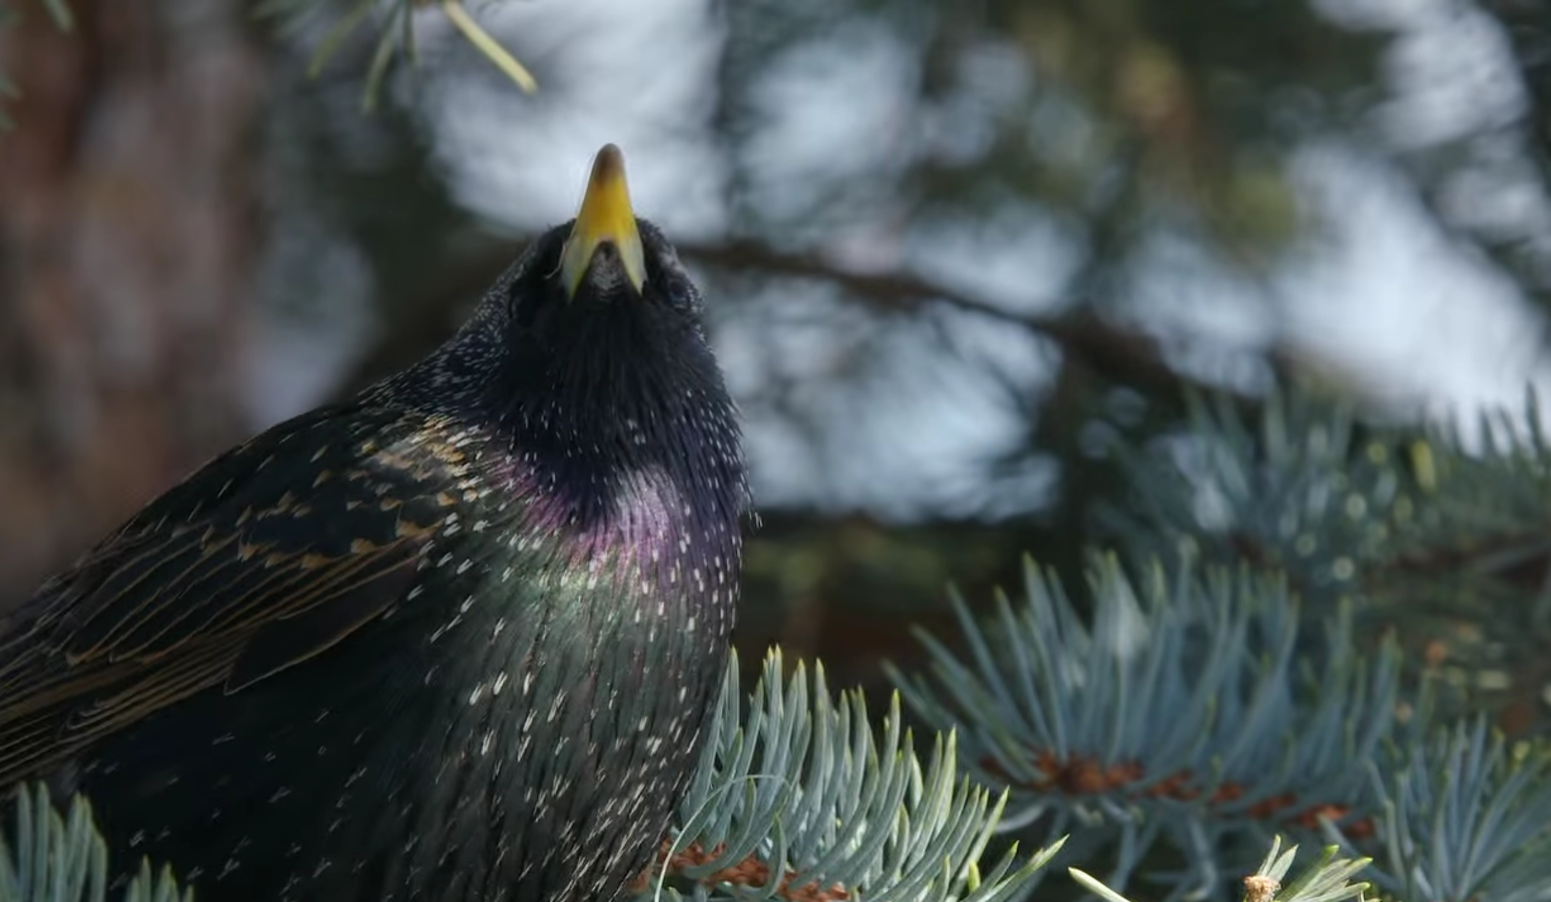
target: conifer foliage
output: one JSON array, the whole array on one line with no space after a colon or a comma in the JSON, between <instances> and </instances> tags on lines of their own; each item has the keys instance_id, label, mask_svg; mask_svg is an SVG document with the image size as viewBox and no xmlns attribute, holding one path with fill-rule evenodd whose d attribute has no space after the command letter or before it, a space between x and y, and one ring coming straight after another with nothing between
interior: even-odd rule
<instances>
[{"instance_id":1,"label":"conifer foliage","mask_svg":"<svg viewBox=\"0 0 1551 902\"><path fill-rule=\"evenodd\" d=\"M967 766L982 782L1011 792L1004 830L1041 841L1070 833L1064 853L1080 864L1108 861L1107 881L1171 898L1228 897L1270 838L1286 834L1373 859L1359 875L1388 897L1421 900L1551 899L1551 792L1544 718L1546 620L1548 446L1532 398L1523 417L1489 417L1476 430L1360 426L1346 409L1276 395L1255 423L1209 401L1196 402L1186 427L1151 449L1117 449L1130 463L1130 505L1105 514L1114 554L1095 557L1082 598L1093 613L1085 619L1057 578L1030 563L1023 600L999 599L995 615L982 623L961 612L963 653L923 633L934 662L930 674L894 674L912 707L935 728L958 730Z\"/></svg>"}]
</instances>

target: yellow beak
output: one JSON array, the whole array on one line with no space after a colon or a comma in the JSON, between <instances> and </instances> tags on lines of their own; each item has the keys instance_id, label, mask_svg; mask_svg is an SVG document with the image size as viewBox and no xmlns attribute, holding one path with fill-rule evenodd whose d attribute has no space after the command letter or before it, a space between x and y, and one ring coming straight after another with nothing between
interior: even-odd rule
<instances>
[{"instance_id":1,"label":"yellow beak","mask_svg":"<svg viewBox=\"0 0 1551 902\"><path fill-rule=\"evenodd\" d=\"M603 244L611 244L617 252L626 277L639 294L645 282L644 250L630 203L622 153L616 145L608 144L599 151L595 158L590 179L572 230L563 249L561 259L561 275L568 297L574 296L591 266L596 252Z\"/></svg>"}]
</instances>

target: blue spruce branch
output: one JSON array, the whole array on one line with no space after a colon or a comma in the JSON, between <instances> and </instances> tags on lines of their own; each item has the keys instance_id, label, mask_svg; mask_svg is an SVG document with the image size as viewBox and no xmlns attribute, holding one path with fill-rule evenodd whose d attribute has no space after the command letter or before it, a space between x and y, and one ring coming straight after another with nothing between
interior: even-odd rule
<instances>
[{"instance_id":1,"label":"blue spruce branch","mask_svg":"<svg viewBox=\"0 0 1551 902\"><path fill-rule=\"evenodd\" d=\"M1491 735L1484 720L1478 717L1472 725L1459 724L1428 739L1397 750L1383 766L1370 762L1369 769L1382 812L1374 881L1383 891L1401 899L1497 902L1544 902L1551 899L1551 752L1542 742L1512 746L1499 735ZM1349 849L1358 844L1335 829L1331 832Z\"/></svg>"},{"instance_id":2,"label":"blue spruce branch","mask_svg":"<svg viewBox=\"0 0 1551 902\"><path fill-rule=\"evenodd\" d=\"M1401 659L1392 641L1359 649L1344 607L1318 635L1304 637L1298 607L1283 581L1251 572L1215 569L1201 576L1153 565L1133 579L1115 558L1100 558L1091 567L1092 625L1084 622L1056 577L1026 566L1027 600L1017 607L1000 597L995 616L980 625L957 603L968 653L963 659L923 632L933 662L930 676L892 673L910 705L934 728L958 731L968 767L986 784L1010 789L1007 826L1046 840L1070 832L1069 853L1081 859L1109 849L1117 859L1108 881L1122 886L1157 842L1165 841L1188 860L1186 872L1169 875L1170 899L1197 890L1211 892L1248 865L1221 857L1226 847L1260 846L1280 831L1315 836L1329 820L1356 837L1373 833L1376 807L1367 767L1395 734Z\"/></svg>"},{"instance_id":3,"label":"blue spruce branch","mask_svg":"<svg viewBox=\"0 0 1551 902\"><path fill-rule=\"evenodd\" d=\"M857 897L906 902L1004 902L1023 890L1055 850L1050 848L1019 864L1012 847L981 873L981 858L1006 801L967 780L958 768L956 742L952 734L937 736L927 763L914 754L910 732L903 731L897 695L877 736L859 691L832 697L820 665L810 679L801 663L786 680L779 649L767 656L746 717L740 718L737 662L729 670L716 725L660 868L643 882L641 899L681 892L695 900L830 902Z\"/></svg>"},{"instance_id":4,"label":"blue spruce branch","mask_svg":"<svg viewBox=\"0 0 1551 902\"><path fill-rule=\"evenodd\" d=\"M1254 873L1244 878L1243 902L1344 902L1349 899L1363 900L1369 884L1351 880L1369 864L1366 859L1339 859L1335 846L1325 848L1318 860L1308 865L1292 883L1284 886L1283 881L1296 856L1298 846L1282 851L1282 837L1272 839L1270 850ZM1079 869L1073 868L1068 870L1078 883L1106 902L1130 902L1124 896Z\"/></svg>"}]
</instances>

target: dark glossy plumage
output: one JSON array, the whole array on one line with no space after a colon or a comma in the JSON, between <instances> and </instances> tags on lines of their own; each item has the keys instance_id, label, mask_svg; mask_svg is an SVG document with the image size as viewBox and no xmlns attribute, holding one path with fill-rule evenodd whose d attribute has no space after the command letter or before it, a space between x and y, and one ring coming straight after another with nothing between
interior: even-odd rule
<instances>
[{"instance_id":1,"label":"dark glossy plumage","mask_svg":"<svg viewBox=\"0 0 1551 902\"><path fill-rule=\"evenodd\" d=\"M33 777L91 797L119 867L134 868L141 854L172 863L205 900L611 900L650 859L685 783L725 661L737 591L740 516L748 500L734 414L700 326L699 299L658 230L639 223L645 283L637 295L626 245L602 240L572 298L559 275L570 224L546 233L492 288L468 325L435 355L345 404L301 415L222 455L145 509L0 624L0 787Z\"/></svg>"}]
</instances>

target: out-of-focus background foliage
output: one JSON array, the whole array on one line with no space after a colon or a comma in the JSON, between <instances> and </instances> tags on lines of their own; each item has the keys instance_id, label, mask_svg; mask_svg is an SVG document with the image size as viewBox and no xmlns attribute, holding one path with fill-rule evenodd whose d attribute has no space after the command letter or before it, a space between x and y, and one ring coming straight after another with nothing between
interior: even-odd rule
<instances>
[{"instance_id":1,"label":"out-of-focus background foliage","mask_svg":"<svg viewBox=\"0 0 1551 902\"><path fill-rule=\"evenodd\" d=\"M320 1L278 24L246 0L70 0L74 30L61 33L41 2L6 0L0 70L17 90L0 143L0 605L16 601L115 523L210 455L268 424L350 391L424 353L447 333L530 235L571 215L592 153L607 140L625 148L637 211L667 228L711 301L716 346L744 413L764 525L750 547L741 643L752 652L778 639L797 657L823 656L838 684L878 679L877 658L914 659L907 623L942 624L950 578L977 600L1015 579L1022 550L1074 572L1101 505L1125 503L1108 445L1177 428L1182 387L1209 386L1252 408L1277 381L1355 401L1374 418L1514 405L1548 376L1545 322L1551 290L1551 6L1540 0L653 0L519 0L472 5L471 13L538 76L540 92L526 96L464 41L432 3L411 15L419 63L391 69L373 114L360 105L387 2ZM312 78L308 67L336 22L358 8L368 15Z\"/></svg>"}]
</instances>

